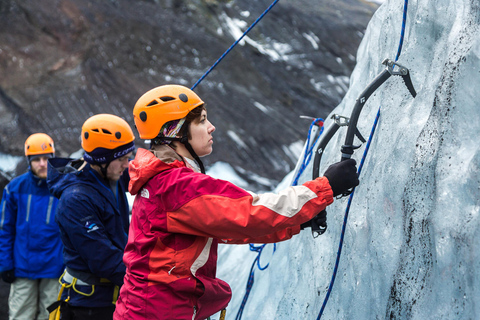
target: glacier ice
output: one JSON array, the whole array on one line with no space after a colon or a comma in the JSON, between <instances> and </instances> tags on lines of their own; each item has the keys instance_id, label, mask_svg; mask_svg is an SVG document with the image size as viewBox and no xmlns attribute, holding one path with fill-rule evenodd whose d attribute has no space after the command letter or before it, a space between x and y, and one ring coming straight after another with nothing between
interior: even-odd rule
<instances>
[{"instance_id":1,"label":"glacier ice","mask_svg":"<svg viewBox=\"0 0 480 320\"><path fill-rule=\"evenodd\" d=\"M403 50L398 62L409 68L418 94L414 100L399 77L392 77L370 97L361 114L358 127L363 136L368 136L377 111L381 106L381 117L351 207L338 274L322 319L480 319L480 156L478 138L480 131L480 31L480 2L471 0L410 0L409 4ZM328 232L316 239L304 231L289 241L279 244L274 255L267 247L262 255L262 265L269 262L269 267L263 271L255 270L255 282L242 319L316 319L332 276L346 203L346 198L335 201L328 209ZM384 58L395 59L402 23L404 0L388 0L383 3L372 18L357 53L357 64L351 76L349 89L343 100L332 113L349 116L358 95L383 68L381 63ZM245 246L222 246L220 250L218 276L230 284L234 294L227 312L227 318L234 318L243 297L249 269L256 255ZM320 171L340 159L340 150L346 131L341 128L325 150ZM312 161L300 178L300 183L312 178ZM325 127L332 125L328 115L318 115L326 120ZM360 162L363 146L353 155Z\"/></svg>"}]
</instances>

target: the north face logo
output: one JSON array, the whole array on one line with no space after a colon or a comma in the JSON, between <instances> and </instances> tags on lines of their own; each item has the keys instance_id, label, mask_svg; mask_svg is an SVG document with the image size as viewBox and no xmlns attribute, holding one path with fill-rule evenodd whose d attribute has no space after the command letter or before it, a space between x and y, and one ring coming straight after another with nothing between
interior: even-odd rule
<instances>
[{"instance_id":1,"label":"the north face logo","mask_svg":"<svg viewBox=\"0 0 480 320\"><path fill-rule=\"evenodd\" d=\"M141 197L143 197L149 199L149 191L147 189L143 188L141 191L141 195L140 193Z\"/></svg>"}]
</instances>

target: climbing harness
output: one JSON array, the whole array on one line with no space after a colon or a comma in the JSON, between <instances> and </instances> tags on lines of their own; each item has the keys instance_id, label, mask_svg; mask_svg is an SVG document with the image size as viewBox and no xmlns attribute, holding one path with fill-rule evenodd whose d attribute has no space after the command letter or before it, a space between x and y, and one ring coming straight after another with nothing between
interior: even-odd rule
<instances>
[{"instance_id":1,"label":"climbing harness","mask_svg":"<svg viewBox=\"0 0 480 320\"><path fill-rule=\"evenodd\" d=\"M353 151L359 147L353 146L354 132L361 111L365 103L372 93L392 75L400 75L412 96L416 98L416 93L411 80L408 69L400 65L396 62L400 56L404 38L408 0L405 0L402 27L399 46L396 54L395 63L387 59L382 62L386 65L386 69L372 81L372 83L365 89L357 100L350 119L345 144L341 147L342 157L342 161L351 158ZM345 213L336 260L334 270L327 293L317 318L317 320L320 320L327 303L329 297L336 277L342 249L344 236L350 208L353 199L355 188L351 189ZM358 169L357 175L359 176L363 167L380 115L380 107L379 107L367 144ZM400 69L395 71L395 66Z\"/></svg>"},{"instance_id":2,"label":"climbing harness","mask_svg":"<svg viewBox=\"0 0 480 320\"><path fill-rule=\"evenodd\" d=\"M68 302L70 298L69 296L65 301L60 300L63 292L66 287L70 287L71 285L72 284L68 285L66 283L62 283L59 281L61 285L57 299L58 300L46 308L49 313L49 320L59 320L63 311L64 313L68 308Z\"/></svg>"},{"instance_id":3,"label":"climbing harness","mask_svg":"<svg viewBox=\"0 0 480 320\"><path fill-rule=\"evenodd\" d=\"M96 285L113 285L109 280L105 278L101 278L95 281L96 284L89 284L70 274L71 270L67 267L63 273L58 280L60 286L60 290L56 302L55 302L46 308L50 315L48 320L59 320L62 314L62 318L69 319L68 315L69 311L70 292L65 300L61 300L62 294L65 289L72 289L77 293L85 297L90 297L95 293L95 289ZM115 284L112 300L112 304L115 305L118 298L119 292L119 286ZM81 291L76 285L86 287L91 286L91 291L86 293ZM87 273L81 273L85 275Z\"/></svg>"},{"instance_id":4,"label":"climbing harness","mask_svg":"<svg viewBox=\"0 0 480 320\"><path fill-rule=\"evenodd\" d=\"M254 270L256 264L261 272L269 266L269 262L263 267L261 267L260 262L260 257L262 252L266 245L267 244L263 244L258 246L252 245L254 244L249 244L250 250L258 253L250 269L249 277L247 283L246 288L246 292L243 299L240 307L234 320L239 320L242 318L243 312L245 306L252 288L254 281ZM272 255L276 250L276 245L274 242L273 246L273 250Z\"/></svg>"}]
</instances>

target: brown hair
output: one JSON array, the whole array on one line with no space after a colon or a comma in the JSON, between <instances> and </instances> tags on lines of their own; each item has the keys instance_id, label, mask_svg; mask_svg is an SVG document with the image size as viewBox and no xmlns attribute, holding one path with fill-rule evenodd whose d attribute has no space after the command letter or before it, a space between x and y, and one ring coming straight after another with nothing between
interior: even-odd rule
<instances>
[{"instance_id":1,"label":"brown hair","mask_svg":"<svg viewBox=\"0 0 480 320\"><path fill-rule=\"evenodd\" d=\"M207 109L204 104L203 104L199 106L190 111L185 118L185 121L180 130L178 133L178 136L183 137L183 136L190 126L190 123L195 122L193 123L197 123L200 121L202 112L202 111ZM156 138L151 140L151 146L159 145L164 144L168 144L173 148L175 149L175 144L173 143L168 142L168 140L164 139L163 140L161 136L156 137ZM189 130L187 133L187 138L189 139L193 138L192 137ZM167 122L164 126L168 126L171 122ZM175 121L179 121L177 120L172 120Z\"/></svg>"},{"instance_id":2,"label":"brown hair","mask_svg":"<svg viewBox=\"0 0 480 320\"><path fill-rule=\"evenodd\" d=\"M185 132L189 127L192 122L196 123L200 122L202 111L207 109L204 104L203 104L191 110L188 114L187 113L186 119L179 132L179 136L183 136ZM187 133L188 140L192 138L189 130Z\"/></svg>"}]
</instances>

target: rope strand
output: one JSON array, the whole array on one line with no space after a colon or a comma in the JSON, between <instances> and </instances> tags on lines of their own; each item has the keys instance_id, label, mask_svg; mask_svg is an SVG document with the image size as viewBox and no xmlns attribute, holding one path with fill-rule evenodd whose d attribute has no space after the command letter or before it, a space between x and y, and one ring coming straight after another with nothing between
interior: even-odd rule
<instances>
[{"instance_id":1,"label":"rope strand","mask_svg":"<svg viewBox=\"0 0 480 320\"><path fill-rule=\"evenodd\" d=\"M337 272L342 249L345 231L349 212L355 191L355 187L349 197L345 213L338 250L334 270L327 293L318 316L316 320L320 320L328 300L333 287ZM395 60L396 62L399 58L402 50L404 38L406 22L408 5L408 0L405 0L403 13L402 26L399 45L396 56ZM374 134L378 121L380 114L380 106L379 108L369 138L360 164L357 173L359 177L367 154L370 146L371 140Z\"/></svg>"},{"instance_id":2,"label":"rope strand","mask_svg":"<svg viewBox=\"0 0 480 320\"><path fill-rule=\"evenodd\" d=\"M206 77L226 56L255 26L280 0L275 0L254 22L242 35L242 36L235 41L220 57L197 81L191 88L193 91ZM246 292L244 297L240 308L235 319L240 320L242 316L244 308L249 296L252 287L254 282L254 271L255 263L257 263L259 270L263 271L267 268L269 264L264 267L260 267L260 256L265 245L266 244L256 247L252 244L250 244L250 250L252 251L259 252L253 263L251 267L250 272L249 278L247 282ZM273 253L276 249L276 244L274 245Z\"/></svg>"},{"instance_id":3,"label":"rope strand","mask_svg":"<svg viewBox=\"0 0 480 320\"><path fill-rule=\"evenodd\" d=\"M312 122L310 126L307 138L303 160L298 172L292 184L292 186L296 186L300 177L308 165L310 161L312 156L312 152L314 147L317 143L324 130L323 124L325 120L321 118L317 118L312 121ZM310 145L311 134L314 127L314 126L318 126L320 127L320 131L315 141L311 144Z\"/></svg>"},{"instance_id":4,"label":"rope strand","mask_svg":"<svg viewBox=\"0 0 480 320\"><path fill-rule=\"evenodd\" d=\"M260 262L260 257L263 250L266 245L267 244L263 244L259 246L256 246L252 244L249 244L250 250L258 253L257 257L256 257L251 266L249 276L246 287L246 291L240 307L234 320L241 320L245 306L254 283L254 268L256 264L261 272L269 266L269 262L263 267L261 267ZM272 255L276 250L276 244L274 244Z\"/></svg>"},{"instance_id":5,"label":"rope strand","mask_svg":"<svg viewBox=\"0 0 480 320\"><path fill-rule=\"evenodd\" d=\"M246 35L253 28L279 1L280 0L275 0L254 22L242 35L242 36L233 43L222 55L205 73L191 88L193 91L196 87L223 59Z\"/></svg>"},{"instance_id":6,"label":"rope strand","mask_svg":"<svg viewBox=\"0 0 480 320\"><path fill-rule=\"evenodd\" d=\"M344 217L344 222L342 228L340 239L334 270L327 293L318 316L316 320L319 320L321 317L328 301L331 292L333 287L337 272L341 255L346 227L349 213L355 190L355 187L349 197ZM377 126L380 113L380 108L379 108L365 149L357 173L358 176L360 176L362 168L369 150L370 146L375 130Z\"/></svg>"}]
</instances>

